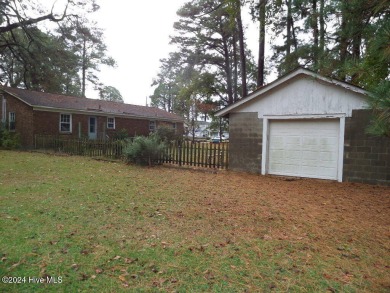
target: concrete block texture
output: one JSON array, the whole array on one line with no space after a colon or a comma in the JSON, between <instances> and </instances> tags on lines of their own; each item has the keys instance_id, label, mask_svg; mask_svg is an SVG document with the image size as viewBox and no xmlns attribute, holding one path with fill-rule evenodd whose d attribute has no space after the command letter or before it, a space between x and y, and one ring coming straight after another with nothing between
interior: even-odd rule
<instances>
[{"instance_id":1,"label":"concrete block texture","mask_svg":"<svg viewBox=\"0 0 390 293\"><path fill-rule=\"evenodd\" d=\"M258 115L255 111L254 113L231 113L229 116L229 133L230 137L229 154L229 169L237 171L243 171L253 173L261 173L262 140L263 120L258 118Z\"/></svg>"},{"instance_id":2,"label":"concrete block texture","mask_svg":"<svg viewBox=\"0 0 390 293\"><path fill-rule=\"evenodd\" d=\"M344 146L344 164L343 181L358 182L363 183L385 185L390 186L390 138L386 137L376 137L366 133L366 129L370 122L371 111L367 110L353 110L352 117L346 119L345 140L347 142Z\"/></svg>"}]
</instances>

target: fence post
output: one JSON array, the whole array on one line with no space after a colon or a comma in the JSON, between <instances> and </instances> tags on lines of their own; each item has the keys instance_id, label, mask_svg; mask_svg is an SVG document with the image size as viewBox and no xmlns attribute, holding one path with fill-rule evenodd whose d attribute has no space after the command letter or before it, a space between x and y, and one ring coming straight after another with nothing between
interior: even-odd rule
<instances>
[{"instance_id":1,"label":"fence post","mask_svg":"<svg viewBox=\"0 0 390 293\"><path fill-rule=\"evenodd\" d=\"M181 159L182 153L182 144L180 140L178 143L178 149L179 147L178 154L179 166L183 165L182 164L182 157Z\"/></svg>"}]
</instances>

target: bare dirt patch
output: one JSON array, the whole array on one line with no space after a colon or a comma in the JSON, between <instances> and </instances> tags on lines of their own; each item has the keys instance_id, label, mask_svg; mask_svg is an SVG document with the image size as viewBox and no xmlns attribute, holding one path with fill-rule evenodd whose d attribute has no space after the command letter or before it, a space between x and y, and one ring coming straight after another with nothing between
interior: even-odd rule
<instances>
[{"instance_id":1,"label":"bare dirt patch","mask_svg":"<svg viewBox=\"0 0 390 293\"><path fill-rule=\"evenodd\" d=\"M196 171L169 170L172 185L182 186L182 197L187 197L189 204L181 207L178 212L167 215L173 225L180 226L180 231L187 235L212 235L219 238L221 244L228 242L240 242L258 238L268 241L278 240L287 243L297 243L310 247L309 258L318 258L326 261L330 258L335 270L340 272L330 272L324 277L342 282L349 282L348 278L353 278L351 271L363 258L373 267L365 267L361 272L364 278L369 279L378 286L378 291L390 289L389 259L390 245L390 188L352 183L341 183L323 180L303 179L294 179L229 172L221 172L213 175ZM371 273L373 268L382 274ZM160 169L149 171L160 173Z\"/></svg>"}]
</instances>

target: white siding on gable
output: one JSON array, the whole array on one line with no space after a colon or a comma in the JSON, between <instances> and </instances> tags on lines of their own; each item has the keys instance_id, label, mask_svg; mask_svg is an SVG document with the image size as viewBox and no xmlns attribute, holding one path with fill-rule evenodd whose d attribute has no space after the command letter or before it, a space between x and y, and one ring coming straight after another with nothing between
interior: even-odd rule
<instances>
[{"instance_id":1,"label":"white siding on gable","mask_svg":"<svg viewBox=\"0 0 390 293\"><path fill-rule=\"evenodd\" d=\"M345 88L316 79L310 76L299 76L269 91L263 93L259 98L255 98L234 109L234 112L258 112L258 117L263 118L264 116L293 115L315 115L338 114L343 114L347 117L352 117L352 109L366 109L368 106L365 96L362 94L347 90Z\"/></svg>"}]
</instances>

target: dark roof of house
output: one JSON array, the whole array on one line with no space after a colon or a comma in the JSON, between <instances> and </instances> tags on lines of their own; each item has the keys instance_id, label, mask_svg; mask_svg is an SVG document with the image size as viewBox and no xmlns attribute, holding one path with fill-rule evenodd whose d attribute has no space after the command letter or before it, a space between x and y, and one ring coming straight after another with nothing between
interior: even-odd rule
<instances>
[{"instance_id":1,"label":"dark roof of house","mask_svg":"<svg viewBox=\"0 0 390 293\"><path fill-rule=\"evenodd\" d=\"M43 108L65 110L72 110L88 112L100 112L106 114L148 118L162 120L179 121L183 121L183 118L177 115L155 107L151 107L128 104L101 100L70 96L59 94L54 94L15 88L1 86L0 89L9 94L23 101L30 106Z\"/></svg>"}]
</instances>

